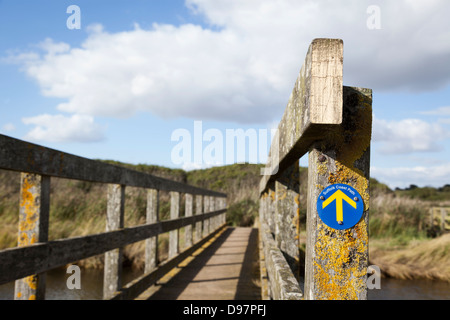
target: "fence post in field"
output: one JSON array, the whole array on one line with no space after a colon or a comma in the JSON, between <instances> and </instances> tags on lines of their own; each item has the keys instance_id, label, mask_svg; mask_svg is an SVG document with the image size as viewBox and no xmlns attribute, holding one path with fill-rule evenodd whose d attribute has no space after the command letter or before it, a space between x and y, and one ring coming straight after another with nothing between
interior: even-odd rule
<instances>
[{"instance_id":1,"label":"fence post in field","mask_svg":"<svg viewBox=\"0 0 450 320\"><path fill-rule=\"evenodd\" d=\"M27 246L39 242L46 242L48 238L49 210L50 194L50 177L35 174L21 173L20 209L19 210L19 223L18 246ZM14 298L17 300L40 300L45 298L45 286L46 274L42 273L33 275L15 281L15 293Z\"/></svg>"},{"instance_id":2,"label":"fence post in field","mask_svg":"<svg viewBox=\"0 0 450 320\"><path fill-rule=\"evenodd\" d=\"M145 273L148 273L152 271L156 268L158 261L158 236L156 235L145 240ZM147 192L147 197L146 220L147 224L155 223L159 221L159 190L155 189L149 189Z\"/></svg>"},{"instance_id":3,"label":"fence post in field","mask_svg":"<svg viewBox=\"0 0 450 320\"><path fill-rule=\"evenodd\" d=\"M104 279L103 290L103 295L104 299L108 299L113 296L116 291L120 290L122 283L122 272L123 248L117 248L105 253ZM124 227L124 215L125 193L125 186L118 184L108 184L107 207L107 211L106 232L121 229Z\"/></svg>"},{"instance_id":4,"label":"fence post in field","mask_svg":"<svg viewBox=\"0 0 450 320\"><path fill-rule=\"evenodd\" d=\"M445 228L446 226L446 217L447 215L446 208L441 207L440 209L441 213L441 231L443 232L447 229Z\"/></svg>"}]
</instances>

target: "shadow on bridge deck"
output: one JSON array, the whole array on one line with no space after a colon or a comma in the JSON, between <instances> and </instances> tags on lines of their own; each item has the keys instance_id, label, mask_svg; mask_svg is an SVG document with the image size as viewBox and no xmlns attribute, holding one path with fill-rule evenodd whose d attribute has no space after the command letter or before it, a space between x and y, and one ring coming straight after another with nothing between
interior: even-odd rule
<instances>
[{"instance_id":1,"label":"shadow on bridge deck","mask_svg":"<svg viewBox=\"0 0 450 320\"><path fill-rule=\"evenodd\" d=\"M258 229L252 228L227 228L208 245L193 254L194 258L180 264L176 271L177 273L168 279L163 278L159 283L142 294L138 299L162 300L261 300L261 289L259 285L259 263L258 240Z\"/></svg>"}]
</instances>

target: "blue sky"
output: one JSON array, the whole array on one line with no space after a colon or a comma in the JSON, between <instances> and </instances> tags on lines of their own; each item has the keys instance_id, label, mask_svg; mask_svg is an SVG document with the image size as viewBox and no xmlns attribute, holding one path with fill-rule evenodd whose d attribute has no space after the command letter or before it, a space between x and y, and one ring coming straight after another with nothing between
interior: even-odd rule
<instances>
[{"instance_id":1,"label":"blue sky","mask_svg":"<svg viewBox=\"0 0 450 320\"><path fill-rule=\"evenodd\" d=\"M420 0L376 1L349 0L336 1L250 0L122 1L0 0L0 133L89 158L112 159L125 162L154 164L187 169L215 164L205 161L196 164L192 156L186 163L175 163L171 153L178 142L170 139L177 129L188 130L193 140L195 121L202 121L203 133L211 129L226 135L226 130L248 129L259 133L269 132L280 120L311 40L321 37L344 39L344 85L373 88L374 94L374 115L371 166L371 175L393 187L405 187L411 184L438 186L450 183L450 21L446 15L450 10L450 2L443 0L424 1ZM69 29L66 23L73 13L66 12L70 4L80 7L80 29ZM304 156L300 163L308 164ZM378 12L369 9L374 5Z\"/></svg>"}]
</instances>

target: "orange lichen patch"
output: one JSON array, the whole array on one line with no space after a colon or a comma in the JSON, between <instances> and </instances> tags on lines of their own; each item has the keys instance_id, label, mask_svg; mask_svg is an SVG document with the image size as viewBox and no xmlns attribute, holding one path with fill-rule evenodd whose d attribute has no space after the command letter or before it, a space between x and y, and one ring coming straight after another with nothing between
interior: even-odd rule
<instances>
[{"instance_id":1,"label":"orange lichen patch","mask_svg":"<svg viewBox=\"0 0 450 320\"><path fill-rule=\"evenodd\" d=\"M272 201L275 201L275 192L273 191L269 191L270 193L270 197Z\"/></svg>"},{"instance_id":2,"label":"orange lichen patch","mask_svg":"<svg viewBox=\"0 0 450 320\"><path fill-rule=\"evenodd\" d=\"M39 183L41 182L37 180L36 176L27 174L23 174L21 189L20 212L19 232L18 241L18 246L25 246L37 242L36 231L35 231L39 213L40 188Z\"/></svg>"},{"instance_id":3,"label":"orange lichen patch","mask_svg":"<svg viewBox=\"0 0 450 320\"><path fill-rule=\"evenodd\" d=\"M341 299L357 299L359 294L365 289L365 278L366 270L361 267L367 259L367 239L366 226L364 220L361 220L353 231L351 229L343 230L334 230L320 222L318 237L315 248L316 254L316 258L314 262L314 276L316 280L316 291L319 295L316 299L328 299L332 300ZM354 237L353 232L356 233Z\"/></svg>"},{"instance_id":4,"label":"orange lichen patch","mask_svg":"<svg viewBox=\"0 0 450 320\"><path fill-rule=\"evenodd\" d=\"M277 201L280 201L285 199L287 195L286 189L278 189L276 193L276 194Z\"/></svg>"},{"instance_id":5,"label":"orange lichen patch","mask_svg":"<svg viewBox=\"0 0 450 320\"><path fill-rule=\"evenodd\" d=\"M31 290L35 290L37 289L37 285L38 277L35 275L27 277L24 280L25 282Z\"/></svg>"},{"instance_id":6,"label":"orange lichen patch","mask_svg":"<svg viewBox=\"0 0 450 320\"><path fill-rule=\"evenodd\" d=\"M359 299L366 288L366 266L368 262L368 237L366 220L362 219L353 228L344 230L334 230L319 221L317 227L317 237L315 241L315 256L313 269L315 284L316 299ZM334 163L336 168L335 172L329 172L330 168L323 169L324 163L317 162L318 174L327 180L329 184L341 183L350 185L356 189L363 199L365 211L369 209L369 186L368 179L362 170L356 168L356 164L366 153L370 147L372 110L370 101L370 97L360 94L358 104L355 111L349 116L354 119L347 119L348 125L341 127L341 131L329 136L328 146L322 144L322 150L329 150L331 145L336 155Z\"/></svg>"}]
</instances>

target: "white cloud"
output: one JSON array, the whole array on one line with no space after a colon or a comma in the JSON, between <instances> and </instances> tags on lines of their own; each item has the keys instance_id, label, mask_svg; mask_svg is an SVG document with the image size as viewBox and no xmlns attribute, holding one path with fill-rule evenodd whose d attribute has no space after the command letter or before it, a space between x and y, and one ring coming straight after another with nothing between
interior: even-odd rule
<instances>
[{"instance_id":1,"label":"white cloud","mask_svg":"<svg viewBox=\"0 0 450 320\"><path fill-rule=\"evenodd\" d=\"M441 165L423 167L425 166L409 167L385 168L375 167L371 167L371 176L384 183L387 183L390 188L394 188L398 187L403 188L408 187L413 184L423 187L424 186L440 187L450 183L450 163L446 163Z\"/></svg>"},{"instance_id":2,"label":"white cloud","mask_svg":"<svg viewBox=\"0 0 450 320\"><path fill-rule=\"evenodd\" d=\"M313 38L324 37L343 38L345 45L345 80L347 84L388 90L409 89L417 91L440 87L448 83L450 78L450 20L447 16L450 11L450 2L445 0L423 1L397 0L379 2L382 30L368 30L366 23L368 17L366 10L373 1L349 0L343 5L342 1L254 0L187 0L186 4L216 28L209 29L188 23L180 26L154 24L150 30L145 30L136 25L133 30L109 34L98 24L89 27L88 37L80 47L75 48L46 39L40 46L45 54L23 53L16 56L16 62L20 62L27 74L38 82L44 96L68 99L57 106L57 110L94 116L127 117L138 111L148 111L162 117L184 117L233 121L245 123L270 122L280 115L286 104L310 42ZM426 146L414 145L420 149L427 149L431 145L425 141Z\"/></svg>"},{"instance_id":3,"label":"white cloud","mask_svg":"<svg viewBox=\"0 0 450 320\"><path fill-rule=\"evenodd\" d=\"M28 132L24 139L39 142L43 141L50 142L96 142L104 139L103 130L98 124L94 123L93 117L86 115L81 115L77 114L67 117L59 114L55 115L44 114L35 117L23 118L22 122L27 125L30 124L35 125L35 128Z\"/></svg>"},{"instance_id":4,"label":"white cloud","mask_svg":"<svg viewBox=\"0 0 450 320\"><path fill-rule=\"evenodd\" d=\"M417 152L434 152L441 151L443 148L440 142L446 139L450 138L450 133L441 127L439 124L431 123L418 119L406 119L398 121L388 121L374 117L373 122L373 141L381 144L380 152L384 154L405 154Z\"/></svg>"},{"instance_id":5,"label":"white cloud","mask_svg":"<svg viewBox=\"0 0 450 320\"><path fill-rule=\"evenodd\" d=\"M421 112L421 114L428 115L446 116L450 116L450 106L446 106L444 107L440 107L436 109L428 111Z\"/></svg>"},{"instance_id":6,"label":"white cloud","mask_svg":"<svg viewBox=\"0 0 450 320\"><path fill-rule=\"evenodd\" d=\"M17 128L13 125L15 124L9 123L7 123L2 126L2 131L7 132L13 131Z\"/></svg>"}]
</instances>

